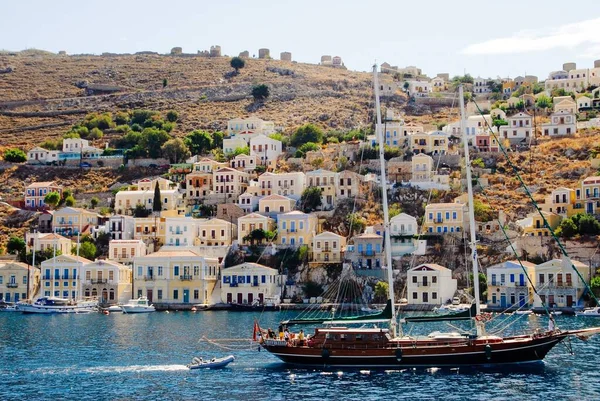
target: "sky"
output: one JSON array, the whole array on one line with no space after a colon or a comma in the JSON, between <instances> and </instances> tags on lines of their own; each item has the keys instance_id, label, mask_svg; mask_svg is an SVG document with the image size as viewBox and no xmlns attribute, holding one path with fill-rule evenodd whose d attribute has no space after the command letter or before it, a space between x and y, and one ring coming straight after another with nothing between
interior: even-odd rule
<instances>
[{"instance_id":1,"label":"sky","mask_svg":"<svg viewBox=\"0 0 600 401\"><path fill-rule=\"evenodd\" d=\"M356 0L276 0L173 0L167 1L139 0L20 0L1 3L0 49L15 50L34 48L57 52L64 49L68 54L112 52L129 53L148 50L167 54L172 47L180 46L186 54L209 49L211 45L220 45L224 55L236 56L244 49L257 56L259 48L270 48L272 58L278 58L281 51L289 51L297 62L319 63L321 55L341 56L346 66L351 70L368 71L375 62L401 66L415 65L430 77L444 71L453 75L468 73L476 77L513 77L526 74L545 79L549 72L562 69L563 62L576 62L578 68L592 68L594 60L600 59L600 0L581 0L575 3L553 0L506 0L502 1L478 0L431 0L424 2L401 0L360 1Z\"/></svg>"}]
</instances>

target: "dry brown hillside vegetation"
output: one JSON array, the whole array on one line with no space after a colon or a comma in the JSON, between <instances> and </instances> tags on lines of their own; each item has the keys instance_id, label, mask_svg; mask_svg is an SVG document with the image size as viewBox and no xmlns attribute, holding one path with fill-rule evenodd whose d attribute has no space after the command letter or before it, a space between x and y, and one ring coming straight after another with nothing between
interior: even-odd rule
<instances>
[{"instance_id":1,"label":"dry brown hillside vegetation","mask_svg":"<svg viewBox=\"0 0 600 401\"><path fill-rule=\"evenodd\" d=\"M329 129L349 129L368 124L372 110L372 83L371 74L315 65L270 60L248 59L238 75L231 77L230 58L179 57L151 55L127 56L96 56L0 55L0 66L11 66L12 72L0 75L0 122L1 146L29 147L43 139L59 137L74 123L80 120L85 113L145 108L156 110L176 110L181 117L174 134L179 137L194 129L224 130L228 119L253 115L272 121L277 125L290 129L311 121ZM259 84L269 85L271 95L264 104L256 104L250 94L253 86ZM120 91L112 94L87 96L84 88L99 85L120 86Z\"/></svg>"}]
</instances>

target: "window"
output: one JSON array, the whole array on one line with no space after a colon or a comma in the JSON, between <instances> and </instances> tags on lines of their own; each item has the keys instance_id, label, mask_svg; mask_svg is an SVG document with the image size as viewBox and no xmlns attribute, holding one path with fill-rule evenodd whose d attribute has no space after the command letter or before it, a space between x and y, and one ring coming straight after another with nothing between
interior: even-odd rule
<instances>
[{"instance_id":1,"label":"window","mask_svg":"<svg viewBox=\"0 0 600 401\"><path fill-rule=\"evenodd\" d=\"M413 292L412 294L412 298L414 299L418 299L418 294L417 292Z\"/></svg>"},{"instance_id":2,"label":"window","mask_svg":"<svg viewBox=\"0 0 600 401\"><path fill-rule=\"evenodd\" d=\"M418 277L414 276L412 278L412 283L417 283L417 278Z\"/></svg>"},{"instance_id":3,"label":"window","mask_svg":"<svg viewBox=\"0 0 600 401\"><path fill-rule=\"evenodd\" d=\"M163 274L163 268L162 266L158 266L157 269L157 274L158 276L162 276Z\"/></svg>"},{"instance_id":4,"label":"window","mask_svg":"<svg viewBox=\"0 0 600 401\"><path fill-rule=\"evenodd\" d=\"M173 298L174 300L178 300L179 292L179 290L178 289L174 289L173 292Z\"/></svg>"},{"instance_id":5,"label":"window","mask_svg":"<svg viewBox=\"0 0 600 401\"><path fill-rule=\"evenodd\" d=\"M437 276L432 276L432 283L437 283Z\"/></svg>"},{"instance_id":6,"label":"window","mask_svg":"<svg viewBox=\"0 0 600 401\"><path fill-rule=\"evenodd\" d=\"M432 299L435 300L437 299L437 292L432 292Z\"/></svg>"},{"instance_id":7,"label":"window","mask_svg":"<svg viewBox=\"0 0 600 401\"><path fill-rule=\"evenodd\" d=\"M163 298L163 291L162 289L158 289L157 292L157 298L158 300L162 300Z\"/></svg>"},{"instance_id":8,"label":"window","mask_svg":"<svg viewBox=\"0 0 600 401\"><path fill-rule=\"evenodd\" d=\"M194 295L194 299L196 300L199 299L199 290L197 289L195 289L193 295Z\"/></svg>"},{"instance_id":9,"label":"window","mask_svg":"<svg viewBox=\"0 0 600 401\"><path fill-rule=\"evenodd\" d=\"M138 266L137 276L140 277L143 275L143 268L142 266Z\"/></svg>"},{"instance_id":10,"label":"window","mask_svg":"<svg viewBox=\"0 0 600 401\"><path fill-rule=\"evenodd\" d=\"M174 266L174 276L179 276L179 266ZM175 299L177 299L176 297Z\"/></svg>"}]
</instances>

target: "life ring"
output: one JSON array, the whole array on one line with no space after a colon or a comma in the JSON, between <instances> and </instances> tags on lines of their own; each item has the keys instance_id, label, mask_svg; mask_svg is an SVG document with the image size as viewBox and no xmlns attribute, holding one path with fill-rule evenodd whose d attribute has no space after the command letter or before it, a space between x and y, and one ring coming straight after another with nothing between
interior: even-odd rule
<instances>
[{"instance_id":1,"label":"life ring","mask_svg":"<svg viewBox=\"0 0 600 401\"><path fill-rule=\"evenodd\" d=\"M484 318L480 315L476 315L475 318L476 321L482 321L483 319Z\"/></svg>"},{"instance_id":2,"label":"life ring","mask_svg":"<svg viewBox=\"0 0 600 401\"><path fill-rule=\"evenodd\" d=\"M109 315L110 313L110 311L106 310L104 310L103 313L105 315Z\"/></svg>"}]
</instances>

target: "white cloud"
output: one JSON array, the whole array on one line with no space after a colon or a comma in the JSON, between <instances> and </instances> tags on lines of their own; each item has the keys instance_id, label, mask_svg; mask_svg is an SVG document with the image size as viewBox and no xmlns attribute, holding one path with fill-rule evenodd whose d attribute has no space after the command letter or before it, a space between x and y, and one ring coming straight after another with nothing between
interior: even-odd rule
<instances>
[{"instance_id":1,"label":"white cloud","mask_svg":"<svg viewBox=\"0 0 600 401\"><path fill-rule=\"evenodd\" d=\"M597 50L600 50L600 18L596 18L575 23L562 25L554 29L521 31L509 37L499 38L469 45L461 51L462 54L475 55L506 54L522 53L540 51L545 51L557 48L571 48L569 49L581 48L581 56L593 58L600 56Z\"/></svg>"}]
</instances>

